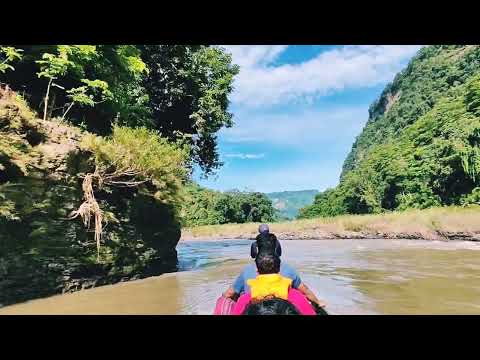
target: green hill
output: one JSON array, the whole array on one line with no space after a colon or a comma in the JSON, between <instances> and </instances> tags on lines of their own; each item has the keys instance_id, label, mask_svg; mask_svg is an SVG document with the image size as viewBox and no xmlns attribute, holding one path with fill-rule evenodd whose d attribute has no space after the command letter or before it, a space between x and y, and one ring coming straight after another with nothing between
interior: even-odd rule
<instances>
[{"instance_id":1,"label":"green hill","mask_svg":"<svg viewBox=\"0 0 480 360\"><path fill-rule=\"evenodd\" d=\"M303 190L301 191L288 191L267 193L268 198L272 201L274 207L278 212L281 218L290 219L294 219L298 214L299 209L307 205L312 204L315 196L318 192L317 190Z\"/></svg>"},{"instance_id":2,"label":"green hill","mask_svg":"<svg viewBox=\"0 0 480 360\"><path fill-rule=\"evenodd\" d=\"M369 118L364 129L354 142L352 149L345 161L339 185L317 195L314 204L301 210L300 217L330 216L348 213L358 214L367 213L380 213L385 211L448 205L460 205L476 203L480 200L480 184L478 175L480 168L480 46L437 45L423 48L383 91L378 100L373 103L369 110Z\"/></svg>"}]
</instances>

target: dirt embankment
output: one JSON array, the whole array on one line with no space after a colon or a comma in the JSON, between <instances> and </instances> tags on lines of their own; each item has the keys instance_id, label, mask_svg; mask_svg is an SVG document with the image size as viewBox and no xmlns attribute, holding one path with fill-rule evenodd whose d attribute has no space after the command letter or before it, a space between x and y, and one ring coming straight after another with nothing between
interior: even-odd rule
<instances>
[{"instance_id":1,"label":"dirt embankment","mask_svg":"<svg viewBox=\"0 0 480 360\"><path fill-rule=\"evenodd\" d=\"M321 231L292 231L290 232L275 232L275 235L282 240L322 240L345 239L410 239L433 240L442 240L447 241L451 240L472 241L480 241L480 233L456 232L434 232L427 234L420 232L378 233L354 232L344 232L336 233ZM181 241L192 241L215 240L225 239L254 240L257 234L253 233L249 234L241 234L229 235L217 234L206 236L196 236L187 232L182 234Z\"/></svg>"},{"instance_id":2,"label":"dirt embankment","mask_svg":"<svg viewBox=\"0 0 480 360\"><path fill-rule=\"evenodd\" d=\"M271 231L275 233L279 239L286 240L337 239L417 239L450 241L448 240L480 241L480 206L472 206L470 207L447 207L422 210L412 210L407 212L372 215L358 215L342 216L331 218L321 218L270 224ZM257 233L258 224L231 224L204 226L182 230L182 240L235 239L254 239Z\"/></svg>"}]
</instances>

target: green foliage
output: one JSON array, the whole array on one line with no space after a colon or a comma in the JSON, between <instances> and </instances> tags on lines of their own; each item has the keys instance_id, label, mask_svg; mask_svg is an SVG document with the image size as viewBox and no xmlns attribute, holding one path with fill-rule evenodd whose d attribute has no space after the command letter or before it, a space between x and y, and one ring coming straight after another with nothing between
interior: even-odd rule
<instances>
[{"instance_id":1,"label":"green foliage","mask_svg":"<svg viewBox=\"0 0 480 360\"><path fill-rule=\"evenodd\" d=\"M480 46L450 46L439 45L422 48L406 68L396 76L392 83L385 88L378 100L373 103L369 111L370 116L363 131L357 138L353 145L350 153L344 163L342 177L351 170L358 166L362 159L366 158L372 147L381 143L385 143L397 137L405 127L413 123L432 109L438 100L442 98L449 89L463 84L472 76L480 71Z\"/></svg>"},{"instance_id":2,"label":"green foliage","mask_svg":"<svg viewBox=\"0 0 480 360\"><path fill-rule=\"evenodd\" d=\"M3 274L15 280L13 286L6 284L1 290L1 302L6 303L83 287L115 282L129 278L155 275L175 269L176 259L175 247L180 237L179 211L181 206L183 184L188 179L193 161L208 171L218 165L216 150L216 133L222 126L231 126L231 114L227 113L228 99L236 67L231 65L229 56L217 48L184 46L175 47L186 55L184 64L166 47L167 52L161 53L161 64L143 62L142 46L126 45L25 45L18 50L24 55L15 65L15 71L0 71L0 81L7 83L16 93L7 90L8 98L0 91L0 250L9 261ZM267 218L272 204L264 204L258 194L241 194L233 212L220 212L231 195L214 203L217 218L206 220L215 223L227 221L257 221ZM175 94L173 106L167 100L161 108L152 106L147 78L151 72L150 66L156 72L165 72L168 79L155 90ZM62 121L36 121L27 104L35 110L43 110L44 118L62 115L68 121L90 131L86 136ZM86 230L81 222L73 219L77 214L93 227ZM102 245L97 254L92 237L92 231ZM19 102L17 93L21 93L28 102ZM8 61L19 59L8 52ZM13 69L6 61L4 69ZM46 133L37 133L36 125ZM190 122L190 129L185 130L184 125ZM170 126L158 126L162 121ZM94 224L89 223L93 214Z\"/></svg>"},{"instance_id":3,"label":"green foliage","mask_svg":"<svg viewBox=\"0 0 480 360\"><path fill-rule=\"evenodd\" d=\"M160 137L157 132L143 128L134 129L125 127L114 126L112 135L108 139L90 134L85 136L82 142L82 147L94 154L97 171L105 179L111 179L110 185L127 186L133 186L140 185L142 191L153 190L149 187L153 186L155 198L164 202L177 204L179 189L187 174L185 166L187 151L169 143L166 139Z\"/></svg>"},{"instance_id":4,"label":"green foliage","mask_svg":"<svg viewBox=\"0 0 480 360\"><path fill-rule=\"evenodd\" d=\"M471 193L467 194L464 195L460 200L460 204L464 206L470 205L471 204L475 204L480 205L480 187L477 187L473 189Z\"/></svg>"},{"instance_id":5,"label":"green foliage","mask_svg":"<svg viewBox=\"0 0 480 360\"><path fill-rule=\"evenodd\" d=\"M20 60L22 58L21 49L17 49L13 47L8 47L0 46L0 73L4 73L8 70L14 70L14 67L10 64L16 60Z\"/></svg>"},{"instance_id":6,"label":"green foliage","mask_svg":"<svg viewBox=\"0 0 480 360\"><path fill-rule=\"evenodd\" d=\"M478 111L480 82L480 73L468 77L463 84L449 87L431 109L400 130L395 138L389 138L372 146L355 167L344 174L338 186L318 195L313 205L301 211L301 217L328 216L347 213L379 213L392 210L405 210L411 208L425 208L437 206L477 203L480 167L480 115Z\"/></svg>"},{"instance_id":7,"label":"green foliage","mask_svg":"<svg viewBox=\"0 0 480 360\"><path fill-rule=\"evenodd\" d=\"M84 74L84 70L83 65L85 61L91 61L96 56L96 47L88 45L86 46L79 45L75 46L59 45L57 48L58 54L43 53L42 59L35 62L40 66L40 70L37 74L38 78L46 77L49 81L46 93L44 111L44 117L46 119L47 105L50 100L50 87L52 85L65 91L63 95L66 99L70 100L70 104L62 117L63 119L71 109L74 104L92 107L100 103L113 98L113 94L108 88L109 86L107 82L98 79L94 80L84 79L79 79L84 85L66 90L64 86L51 82L54 80L65 77L70 68L76 74ZM100 100L95 100L96 96Z\"/></svg>"},{"instance_id":8,"label":"green foliage","mask_svg":"<svg viewBox=\"0 0 480 360\"><path fill-rule=\"evenodd\" d=\"M223 127L232 126L232 115L228 111L228 97L232 90L233 78L238 72L238 66L232 64L230 55L217 47L178 45L24 45L19 49L24 55L18 63L17 71L0 74L0 81L7 83L15 90L25 92L30 105L39 111L45 99L46 79L54 81L49 98L51 116L64 116L68 113L68 120L77 125L82 124L91 132L101 135L107 135L111 133L113 123L129 127L143 126L158 131L174 144L180 139L189 145L191 162L199 165L207 175L221 165L218 154L216 133ZM108 93L99 87L100 81Z\"/></svg>"},{"instance_id":9,"label":"green foliage","mask_svg":"<svg viewBox=\"0 0 480 360\"><path fill-rule=\"evenodd\" d=\"M92 106L99 103L111 98L113 94L109 91L107 83L101 80L94 80L82 79L81 81L87 85L76 88L71 89L67 91L68 96L73 103L81 105ZM88 94L89 90L92 93Z\"/></svg>"},{"instance_id":10,"label":"green foliage","mask_svg":"<svg viewBox=\"0 0 480 360\"><path fill-rule=\"evenodd\" d=\"M201 187L195 184L190 184L185 188L185 192L182 209L182 220L186 226L212 225L230 223L263 222L270 222L275 220L275 211L271 202L265 194L256 192L243 192L237 191L221 192L215 191Z\"/></svg>"},{"instance_id":11,"label":"green foliage","mask_svg":"<svg viewBox=\"0 0 480 360\"><path fill-rule=\"evenodd\" d=\"M59 87L54 87L51 103L51 107L54 115L60 111L69 100L68 95L64 89L71 89L86 85L81 79L101 80L107 84L112 95L99 106L73 109L69 116L73 123L87 122L88 128L97 132L108 132L112 121L120 111L123 118L129 108L128 101L137 102L138 98L135 93L125 93L125 88L138 85L142 75L147 72L145 64L141 61L139 49L132 45L25 45L20 47L24 55L16 67L19 71L11 72L2 76L2 81L9 84L14 90L25 92L28 98L29 103L34 109L39 110L44 99L46 86L45 79L57 78L56 82ZM39 64L42 76L38 77Z\"/></svg>"},{"instance_id":12,"label":"green foliage","mask_svg":"<svg viewBox=\"0 0 480 360\"><path fill-rule=\"evenodd\" d=\"M68 98L70 98L72 104L76 104L88 106L94 106L95 102L92 95L87 95L87 87L85 86L80 86L82 87L75 88L68 90L67 89Z\"/></svg>"},{"instance_id":13,"label":"green foliage","mask_svg":"<svg viewBox=\"0 0 480 360\"><path fill-rule=\"evenodd\" d=\"M37 60L36 63L40 65L40 70L37 75L40 78L44 77L48 79L54 80L60 77L65 75L67 71L69 66L73 65L73 62L68 60L68 58L65 52L63 52L58 55L48 53L42 54L42 60Z\"/></svg>"},{"instance_id":14,"label":"green foliage","mask_svg":"<svg viewBox=\"0 0 480 360\"><path fill-rule=\"evenodd\" d=\"M72 107L72 106L76 104L82 106L88 106L92 107L98 104L108 100L112 98L112 94L108 88L108 84L101 80L94 80L82 79L82 82L87 85L71 89L66 91L68 99L71 101L69 106L61 118L65 118L66 115Z\"/></svg>"},{"instance_id":15,"label":"green foliage","mask_svg":"<svg viewBox=\"0 0 480 360\"><path fill-rule=\"evenodd\" d=\"M6 193L8 190L8 183L6 184L0 184L0 229L1 227L1 223L7 221L13 221L21 219L17 215L15 208L15 203L7 198Z\"/></svg>"},{"instance_id":16,"label":"green foliage","mask_svg":"<svg viewBox=\"0 0 480 360\"><path fill-rule=\"evenodd\" d=\"M232 90L233 78L239 71L238 66L231 64L231 56L218 48L205 46L153 45L140 46L143 61L147 64L149 72L142 83L148 97L148 106L152 116L153 126L165 136L175 138L177 133L189 135L189 139L192 159L208 174L214 169L220 166L219 158L216 146L216 132L222 128L232 126L232 114L227 111L229 102L228 97Z\"/></svg>"},{"instance_id":17,"label":"green foliage","mask_svg":"<svg viewBox=\"0 0 480 360\"><path fill-rule=\"evenodd\" d=\"M28 165L33 155L34 156L30 142L33 142L41 136L38 130L34 119L34 115L21 98L7 90L0 88L0 183L4 181L8 181L22 175L26 174Z\"/></svg>"},{"instance_id":18,"label":"green foliage","mask_svg":"<svg viewBox=\"0 0 480 360\"><path fill-rule=\"evenodd\" d=\"M300 219L309 218L317 216L322 216L329 217L339 215L348 212L343 201L343 196L340 196L340 194L332 189L329 189L325 191L320 193L315 196L315 200L313 204L300 209L297 218Z\"/></svg>"}]
</instances>

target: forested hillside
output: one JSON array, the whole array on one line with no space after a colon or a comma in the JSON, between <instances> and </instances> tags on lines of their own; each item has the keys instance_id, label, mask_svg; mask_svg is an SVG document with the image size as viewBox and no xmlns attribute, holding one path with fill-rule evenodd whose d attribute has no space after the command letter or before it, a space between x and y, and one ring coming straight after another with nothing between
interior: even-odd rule
<instances>
[{"instance_id":1,"label":"forested hillside","mask_svg":"<svg viewBox=\"0 0 480 360\"><path fill-rule=\"evenodd\" d=\"M385 89L377 101L371 105L367 124L354 143L350 153L345 161L339 185L317 195L314 204L301 210L299 217L329 216L348 213L354 214L371 213L456 204L460 205L478 203L480 193L478 173L480 169L480 46L456 46L432 46L421 49L404 71L400 72Z\"/></svg>"},{"instance_id":2,"label":"forested hillside","mask_svg":"<svg viewBox=\"0 0 480 360\"><path fill-rule=\"evenodd\" d=\"M303 190L299 191L287 191L268 193L266 194L272 202L274 207L278 214L279 218L284 219L293 219L297 216L300 209L307 205L310 205L313 201L319 190Z\"/></svg>"}]
</instances>

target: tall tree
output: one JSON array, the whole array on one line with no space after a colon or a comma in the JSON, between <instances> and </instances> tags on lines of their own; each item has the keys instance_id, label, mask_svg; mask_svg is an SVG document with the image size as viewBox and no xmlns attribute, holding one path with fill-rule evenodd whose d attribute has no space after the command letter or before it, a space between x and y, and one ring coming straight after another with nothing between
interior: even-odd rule
<instances>
[{"instance_id":1,"label":"tall tree","mask_svg":"<svg viewBox=\"0 0 480 360\"><path fill-rule=\"evenodd\" d=\"M140 45L142 59L149 69L149 73L144 79L142 84L148 96L148 106L151 112L153 126L165 136L172 138L184 136L191 146L191 157L207 175L221 165L218 154L216 133L223 127L229 127L233 125L232 114L228 112L229 101L228 97L233 89L233 79L239 70L238 66L232 64L230 55L219 48L206 46L158 45Z\"/></svg>"}]
</instances>

